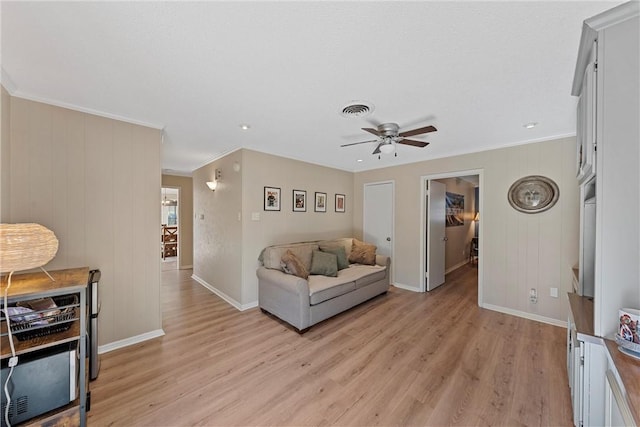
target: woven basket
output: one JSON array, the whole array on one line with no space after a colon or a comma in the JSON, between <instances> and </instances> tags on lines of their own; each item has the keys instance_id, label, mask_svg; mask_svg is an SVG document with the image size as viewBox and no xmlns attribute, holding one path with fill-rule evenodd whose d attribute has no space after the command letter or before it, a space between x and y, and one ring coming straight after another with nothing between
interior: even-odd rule
<instances>
[{"instance_id":1,"label":"woven basket","mask_svg":"<svg viewBox=\"0 0 640 427\"><path fill-rule=\"evenodd\" d=\"M0 224L0 273L25 270L40 267L48 263L56 255L58 248L58 240L53 232L40 224L30 223L22 223L18 224Z\"/></svg>"}]
</instances>

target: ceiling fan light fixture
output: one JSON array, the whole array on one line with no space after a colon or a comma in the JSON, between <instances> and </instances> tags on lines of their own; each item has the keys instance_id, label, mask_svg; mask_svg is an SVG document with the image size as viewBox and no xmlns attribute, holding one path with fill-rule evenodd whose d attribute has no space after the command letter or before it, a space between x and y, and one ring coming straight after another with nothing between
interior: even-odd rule
<instances>
[{"instance_id":1,"label":"ceiling fan light fixture","mask_svg":"<svg viewBox=\"0 0 640 427\"><path fill-rule=\"evenodd\" d=\"M394 152L395 148L395 146L391 143L386 143L388 144L381 145L380 148L379 148L382 153L387 154Z\"/></svg>"}]
</instances>

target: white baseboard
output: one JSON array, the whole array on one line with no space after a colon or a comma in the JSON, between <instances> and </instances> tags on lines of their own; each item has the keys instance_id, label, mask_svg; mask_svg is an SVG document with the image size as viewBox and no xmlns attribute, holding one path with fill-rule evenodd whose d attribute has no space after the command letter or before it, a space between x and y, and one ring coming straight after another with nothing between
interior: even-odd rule
<instances>
[{"instance_id":1,"label":"white baseboard","mask_svg":"<svg viewBox=\"0 0 640 427\"><path fill-rule=\"evenodd\" d=\"M469 262L468 258L467 260L462 261L446 270L445 273L445 274L449 274L449 273L458 269L468 264Z\"/></svg>"},{"instance_id":2,"label":"white baseboard","mask_svg":"<svg viewBox=\"0 0 640 427\"><path fill-rule=\"evenodd\" d=\"M226 302L231 305L235 308L240 311L244 311L258 306L258 301L254 301L246 304L242 304L226 294L205 281L205 280L195 275L190 276L201 285L215 294Z\"/></svg>"},{"instance_id":3,"label":"white baseboard","mask_svg":"<svg viewBox=\"0 0 640 427\"><path fill-rule=\"evenodd\" d=\"M415 292L420 292L420 289L419 289L415 287L399 283L393 283L392 286L402 289Z\"/></svg>"},{"instance_id":4,"label":"white baseboard","mask_svg":"<svg viewBox=\"0 0 640 427\"><path fill-rule=\"evenodd\" d=\"M182 270L192 269L193 267L193 265L182 265L184 266L180 266L179 269Z\"/></svg>"},{"instance_id":5,"label":"white baseboard","mask_svg":"<svg viewBox=\"0 0 640 427\"><path fill-rule=\"evenodd\" d=\"M159 329L142 334L121 340L106 344L98 347L98 353L101 354L132 345L152 339L165 335L165 333L162 329Z\"/></svg>"},{"instance_id":6,"label":"white baseboard","mask_svg":"<svg viewBox=\"0 0 640 427\"><path fill-rule=\"evenodd\" d=\"M507 308L484 303L481 308L483 308L499 312L540 322L566 328L567 326L567 322L535 314Z\"/></svg>"}]
</instances>

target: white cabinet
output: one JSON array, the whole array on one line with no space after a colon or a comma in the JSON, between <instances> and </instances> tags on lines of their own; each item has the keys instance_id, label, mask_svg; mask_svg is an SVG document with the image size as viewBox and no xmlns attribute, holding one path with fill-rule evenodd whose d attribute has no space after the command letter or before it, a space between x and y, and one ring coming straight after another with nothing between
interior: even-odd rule
<instances>
[{"instance_id":1,"label":"white cabinet","mask_svg":"<svg viewBox=\"0 0 640 427\"><path fill-rule=\"evenodd\" d=\"M576 141L577 175L581 188L580 214L579 295L570 295L570 307L567 362L575 426L634 425L634 420L625 399L627 395L611 357L612 349L606 347L604 338L612 337L618 326L618 312L620 308L640 303L640 221L625 221L620 219L623 211L636 215L640 210L640 170L638 163L640 156L640 54L640 1L630 1L584 21L572 90L573 96L578 96Z\"/></svg>"},{"instance_id":2,"label":"white cabinet","mask_svg":"<svg viewBox=\"0 0 640 427\"><path fill-rule=\"evenodd\" d=\"M596 151L596 126L597 122L596 117L597 89L597 41L594 41L588 54L588 60L585 67L580 88L579 98L577 106L577 126L576 130L577 146L577 177L581 183L590 180L595 175Z\"/></svg>"},{"instance_id":3,"label":"white cabinet","mask_svg":"<svg viewBox=\"0 0 640 427\"><path fill-rule=\"evenodd\" d=\"M573 316L574 311L577 316L584 314L583 306L579 302L574 294L571 308L568 323L567 348L567 369L573 409L573 418L575 427L588 426L603 426L605 421L605 373L609 366L605 348L602 339L585 333L582 328L577 326Z\"/></svg>"},{"instance_id":4,"label":"white cabinet","mask_svg":"<svg viewBox=\"0 0 640 427\"><path fill-rule=\"evenodd\" d=\"M574 426L579 427L582 425L583 415L583 409L582 405L583 401L583 385L584 381L583 354L584 348L581 341L577 340L577 332L573 329L569 328L568 351L568 367L567 367L573 412Z\"/></svg>"},{"instance_id":5,"label":"white cabinet","mask_svg":"<svg viewBox=\"0 0 640 427\"><path fill-rule=\"evenodd\" d=\"M609 337L616 332L618 309L629 305L629 301L640 301L640 245L640 221L620 220L623 210L634 215L640 211L640 170L638 163L640 156L640 125L638 119L640 115L640 2L630 1L584 21L572 91L572 95L579 96L577 118L577 150L578 176L582 186L580 258L580 287L594 298L594 336ZM593 218L591 209L596 212L592 225L585 222ZM593 292L588 281L593 275ZM585 203L588 196L593 203ZM591 188L595 186L595 199ZM584 230L592 232L588 237Z\"/></svg>"},{"instance_id":6,"label":"white cabinet","mask_svg":"<svg viewBox=\"0 0 640 427\"><path fill-rule=\"evenodd\" d=\"M605 399L604 426L635 426L634 420L628 405L624 396L624 393L617 378L614 365L612 368L607 370L606 375L607 381L605 385Z\"/></svg>"}]
</instances>

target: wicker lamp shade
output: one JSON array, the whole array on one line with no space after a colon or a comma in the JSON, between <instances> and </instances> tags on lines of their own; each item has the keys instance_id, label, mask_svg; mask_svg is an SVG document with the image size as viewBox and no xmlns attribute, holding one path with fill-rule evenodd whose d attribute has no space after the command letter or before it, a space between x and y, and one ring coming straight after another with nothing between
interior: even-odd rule
<instances>
[{"instance_id":1,"label":"wicker lamp shade","mask_svg":"<svg viewBox=\"0 0 640 427\"><path fill-rule=\"evenodd\" d=\"M58 240L53 232L40 224L30 223L21 223L17 224L0 224L0 273L25 270L40 267L48 263L56 255L58 248Z\"/></svg>"}]
</instances>

